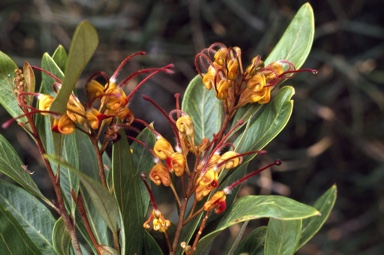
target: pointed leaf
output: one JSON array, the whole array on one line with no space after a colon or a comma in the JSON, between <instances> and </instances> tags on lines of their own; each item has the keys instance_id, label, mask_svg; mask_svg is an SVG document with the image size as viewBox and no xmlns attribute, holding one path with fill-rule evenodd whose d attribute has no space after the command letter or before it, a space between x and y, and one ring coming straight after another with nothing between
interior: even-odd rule
<instances>
[{"instance_id":1,"label":"pointed leaf","mask_svg":"<svg viewBox=\"0 0 384 255\"><path fill-rule=\"evenodd\" d=\"M52 56L52 57L54 61L57 65L63 72L65 71L65 67L67 60L68 56L66 51L64 47L61 45L59 45L56 49Z\"/></svg>"},{"instance_id":2,"label":"pointed leaf","mask_svg":"<svg viewBox=\"0 0 384 255\"><path fill-rule=\"evenodd\" d=\"M154 164L153 161L153 156L146 147L134 141L131 145L133 165L137 167L137 173L145 173L148 175ZM136 138L141 141L145 143L149 148L153 148L156 141L156 138L153 132L152 132L146 127ZM140 185L140 189L143 207L144 211L143 212L144 217L146 215L148 208L149 200L150 200L148 192L144 185Z\"/></svg>"},{"instance_id":3,"label":"pointed leaf","mask_svg":"<svg viewBox=\"0 0 384 255\"><path fill-rule=\"evenodd\" d=\"M271 196L248 196L242 197L234 203L232 207L228 209L215 230L206 235L198 242L197 253L200 251L206 250L217 235L223 230L231 226L240 222L262 218L271 218L288 220L309 218L320 214L319 212L312 207L298 202L289 198L281 196Z\"/></svg>"},{"instance_id":4,"label":"pointed leaf","mask_svg":"<svg viewBox=\"0 0 384 255\"><path fill-rule=\"evenodd\" d=\"M87 191L92 201L99 213L113 233L117 233L117 219L118 213L116 202L114 198L105 187L103 187L100 183L74 168L61 158L55 155L45 155L45 157L52 161L65 167L75 173L82 183Z\"/></svg>"},{"instance_id":5,"label":"pointed leaf","mask_svg":"<svg viewBox=\"0 0 384 255\"><path fill-rule=\"evenodd\" d=\"M67 104L69 97L73 90L82 72L89 61L93 55L97 47L98 43L98 36L96 31L94 27L87 21L82 21L77 27L73 36L65 69L65 76L61 88L58 93L55 99L52 103L50 109L53 111L61 113L65 113Z\"/></svg>"},{"instance_id":6,"label":"pointed leaf","mask_svg":"<svg viewBox=\"0 0 384 255\"><path fill-rule=\"evenodd\" d=\"M48 204L53 206L49 199L48 199L42 194L30 175L23 167L24 166L18 155L14 149L2 135L0 135L0 171L16 182L29 192L34 195L38 197Z\"/></svg>"},{"instance_id":7,"label":"pointed leaf","mask_svg":"<svg viewBox=\"0 0 384 255\"><path fill-rule=\"evenodd\" d=\"M321 213L321 216L303 220L303 227L299 244L298 249L300 248L310 240L320 229L323 225L327 219L335 203L337 195L337 190L336 185L334 185L329 189L317 200L313 206L315 208Z\"/></svg>"},{"instance_id":8,"label":"pointed leaf","mask_svg":"<svg viewBox=\"0 0 384 255\"><path fill-rule=\"evenodd\" d=\"M301 229L302 225L302 220L283 220L275 219L271 218L269 221L266 236L266 240L264 248L264 255L293 255L295 251L300 238Z\"/></svg>"},{"instance_id":9,"label":"pointed leaf","mask_svg":"<svg viewBox=\"0 0 384 255\"><path fill-rule=\"evenodd\" d=\"M153 237L146 231L145 230L144 247L144 253L142 254L162 254L162 250L161 249Z\"/></svg>"},{"instance_id":10,"label":"pointed leaf","mask_svg":"<svg viewBox=\"0 0 384 255\"><path fill-rule=\"evenodd\" d=\"M262 255L263 253L264 245L266 236L267 228L265 225L254 230L250 233L241 241L239 245L236 249L234 253L235 254L243 254L245 253L251 255Z\"/></svg>"},{"instance_id":11,"label":"pointed leaf","mask_svg":"<svg viewBox=\"0 0 384 255\"><path fill-rule=\"evenodd\" d=\"M306 2L299 10L293 19L285 32L278 43L265 61L266 64L276 61L281 60L287 60L293 63L298 70L301 67L305 61L309 53L312 46L314 35L314 16L312 8L310 4Z\"/></svg>"},{"instance_id":12,"label":"pointed leaf","mask_svg":"<svg viewBox=\"0 0 384 255\"><path fill-rule=\"evenodd\" d=\"M203 84L200 75L197 75L189 84L185 92L184 97L182 103L182 110L188 113L192 119L194 124L195 140L195 144L200 144L201 140L206 137L212 139L213 135L219 131L221 127L222 115L222 106L221 101L217 99L213 90L207 90Z\"/></svg>"},{"instance_id":13,"label":"pointed leaf","mask_svg":"<svg viewBox=\"0 0 384 255\"><path fill-rule=\"evenodd\" d=\"M52 254L54 250L51 242L52 230L55 221L50 211L36 198L21 188L1 180L0 181L0 204L6 208L15 218L24 230L31 240L42 253L48 255Z\"/></svg>"},{"instance_id":14,"label":"pointed leaf","mask_svg":"<svg viewBox=\"0 0 384 255\"><path fill-rule=\"evenodd\" d=\"M14 92L14 79L16 75L14 71L18 68L14 61L5 54L0 51L0 67L1 65L0 72L0 103L11 116L12 117L16 117L24 113L21 110L18 105L17 98Z\"/></svg>"},{"instance_id":15,"label":"pointed leaf","mask_svg":"<svg viewBox=\"0 0 384 255\"><path fill-rule=\"evenodd\" d=\"M71 254L71 238L69 233L62 218L60 217L56 222L53 229L52 241L55 248L56 254L61 255L66 255Z\"/></svg>"},{"instance_id":16,"label":"pointed leaf","mask_svg":"<svg viewBox=\"0 0 384 255\"><path fill-rule=\"evenodd\" d=\"M122 254L138 254L141 252L144 235L144 229L142 225L144 221L142 200L139 185L141 181L139 174L133 164L130 149L124 130L120 130L122 139L113 145L112 156L112 172L113 186L115 191L115 195L120 211L122 219L123 238L121 246L122 246ZM136 237L134 238L128 238L133 235Z\"/></svg>"},{"instance_id":17,"label":"pointed leaf","mask_svg":"<svg viewBox=\"0 0 384 255\"><path fill-rule=\"evenodd\" d=\"M41 253L31 240L17 221L10 212L6 209L0 204L0 254L15 255L21 255L19 254L28 255L40 255Z\"/></svg>"},{"instance_id":18,"label":"pointed leaf","mask_svg":"<svg viewBox=\"0 0 384 255\"><path fill-rule=\"evenodd\" d=\"M76 157L78 161L78 169L83 173L89 177L95 180L99 180L98 167L96 156L96 152L94 151L93 146L87 135L81 132L75 131L73 139L75 139L71 141L72 145L69 142L64 149L69 150L73 149L73 153ZM110 243L110 234L108 230L108 227L98 212L89 195L86 191L84 187L80 187L83 196L83 200L88 219L94 234L97 241L102 244L109 245ZM110 162L105 162L105 159L104 164ZM81 157L77 156L81 154Z\"/></svg>"}]
</instances>

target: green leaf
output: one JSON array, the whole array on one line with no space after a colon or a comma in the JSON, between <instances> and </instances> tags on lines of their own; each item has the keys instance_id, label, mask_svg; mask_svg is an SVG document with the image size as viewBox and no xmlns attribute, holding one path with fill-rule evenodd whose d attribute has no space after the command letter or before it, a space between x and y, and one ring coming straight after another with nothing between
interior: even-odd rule
<instances>
[{"instance_id":1,"label":"green leaf","mask_svg":"<svg viewBox=\"0 0 384 255\"><path fill-rule=\"evenodd\" d=\"M162 250L161 249L153 237L146 231L145 232L144 241L144 245L143 254L162 254Z\"/></svg>"},{"instance_id":2,"label":"green leaf","mask_svg":"<svg viewBox=\"0 0 384 255\"><path fill-rule=\"evenodd\" d=\"M1 65L0 72L0 103L5 109L13 118L23 114L20 108L19 109L17 98L14 92L14 79L16 75L14 71L18 68L14 61L5 54L0 51L0 67Z\"/></svg>"},{"instance_id":3,"label":"green leaf","mask_svg":"<svg viewBox=\"0 0 384 255\"><path fill-rule=\"evenodd\" d=\"M72 190L77 194L79 190L80 184L79 178L76 175L76 174L69 169L63 166L60 166L60 185L63 192L67 200L67 205L69 205L70 211L72 216L75 215L76 206L75 202L72 198L71 194ZM80 130L76 130L73 134L63 136L63 142L62 155L63 159L67 161L73 168L79 169L79 160L84 157L79 150L77 144L78 139L79 141L79 136L83 135Z\"/></svg>"},{"instance_id":4,"label":"green leaf","mask_svg":"<svg viewBox=\"0 0 384 255\"><path fill-rule=\"evenodd\" d=\"M55 221L50 211L35 197L23 189L2 180L0 180L0 204L6 208L15 218L31 240L42 253L48 255L53 254L54 250L51 242L52 230Z\"/></svg>"},{"instance_id":5,"label":"green leaf","mask_svg":"<svg viewBox=\"0 0 384 255\"><path fill-rule=\"evenodd\" d=\"M244 121L244 123L246 123L255 115L261 110L264 105L261 105L257 103L253 104L248 104L245 106L238 109L233 119L232 123L232 127L237 124L240 120Z\"/></svg>"},{"instance_id":6,"label":"green leaf","mask_svg":"<svg viewBox=\"0 0 384 255\"><path fill-rule=\"evenodd\" d=\"M40 255L41 253L31 240L17 221L10 212L1 205L0 206L0 254L15 255L21 255L19 254L28 255Z\"/></svg>"},{"instance_id":7,"label":"green leaf","mask_svg":"<svg viewBox=\"0 0 384 255\"><path fill-rule=\"evenodd\" d=\"M328 218L329 215L335 203L337 196L337 190L336 185L334 185L329 189L317 200L313 206L315 208L321 213L321 216L303 220L303 227L299 244L298 249L300 248L310 240L320 229Z\"/></svg>"},{"instance_id":8,"label":"green leaf","mask_svg":"<svg viewBox=\"0 0 384 255\"><path fill-rule=\"evenodd\" d=\"M262 149L273 139L279 134L286 125L291 115L293 107L293 102L291 99L294 93L294 88L290 86L287 86L280 89L276 95L272 97L271 101L263 107L255 119L251 119L247 124L245 129L235 142L236 151L243 152ZM248 161L254 157L254 156L247 157Z\"/></svg>"},{"instance_id":9,"label":"green leaf","mask_svg":"<svg viewBox=\"0 0 384 255\"><path fill-rule=\"evenodd\" d=\"M23 168L24 166L18 155L14 149L2 135L0 135L0 171L16 182L23 187L27 191L43 200L44 202L53 207L53 204L42 194L37 186L31 177L29 173Z\"/></svg>"},{"instance_id":10,"label":"green leaf","mask_svg":"<svg viewBox=\"0 0 384 255\"><path fill-rule=\"evenodd\" d=\"M48 159L67 168L76 174L87 191L92 201L99 213L113 233L117 233L117 220L118 212L116 202L114 198L105 187L103 187L100 183L74 168L69 164L61 158L55 155L44 155Z\"/></svg>"},{"instance_id":11,"label":"green leaf","mask_svg":"<svg viewBox=\"0 0 384 255\"><path fill-rule=\"evenodd\" d=\"M233 204L233 206L228 209L215 230L206 235L198 242L197 253L200 251L206 250L217 235L223 230L231 226L240 222L262 218L271 218L287 220L302 219L319 215L319 212L312 207L298 202L289 198L281 196L248 196L242 197Z\"/></svg>"},{"instance_id":12,"label":"green leaf","mask_svg":"<svg viewBox=\"0 0 384 255\"><path fill-rule=\"evenodd\" d=\"M265 64L280 60L287 60L293 63L298 70L301 67L305 61L311 49L313 41L314 35L314 16L312 8L310 4L306 2L299 10L293 19L278 43L270 54L265 61Z\"/></svg>"},{"instance_id":13,"label":"green leaf","mask_svg":"<svg viewBox=\"0 0 384 255\"><path fill-rule=\"evenodd\" d=\"M133 152L132 155L133 165L136 166L138 173L145 173L148 175L154 164L153 160L153 156L146 147L142 145L135 141L130 146ZM156 137L153 132L146 128L135 138L145 143L149 148L153 148L156 141ZM140 185L140 191L142 200L143 208L144 209L143 214L145 216L147 212L148 206L150 200L148 192L144 185Z\"/></svg>"},{"instance_id":14,"label":"green leaf","mask_svg":"<svg viewBox=\"0 0 384 255\"><path fill-rule=\"evenodd\" d=\"M222 105L221 101L217 99L213 90L207 90L203 84L200 75L197 75L189 84L185 92L184 97L182 103L182 110L189 114L192 119L194 124L195 140L195 144L200 144L202 138L209 138L210 140L213 138L213 134L217 133L221 129L222 113Z\"/></svg>"},{"instance_id":15,"label":"green leaf","mask_svg":"<svg viewBox=\"0 0 384 255\"><path fill-rule=\"evenodd\" d=\"M60 217L56 222L53 229L52 241L55 248L56 254L61 255L66 255L71 254L71 238L69 233L62 218Z\"/></svg>"},{"instance_id":16,"label":"green leaf","mask_svg":"<svg viewBox=\"0 0 384 255\"><path fill-rule=\"evenodd\" d=\"M275 219L271 218L269 221L266 235L266 239L264 249L264 255L293 255L295 251L300 238L302 224L302 220L283 220Z\"/></svg>"},{"instance_id":17,"label":"green leaf","mask_svg":"<svg viewBox=\"0 0 384 255\"><path fill-rule=\"evenodd\" d=\"M96 31L94 27L87 21L82 21L77 27L73 36L66 64L65 71L65 76L61 88L58 92L57 95L51 105L50 110L61 113L65 113L67 108L67 104L69 97L73 90L82 72L89 61L93 55L97 47L98 43L98 36Z\"/></svg>"},{"instance_id":18,"label":"green leaf","mask_svg":"<svg viewBox=\"0 0 384 255\"><path fill-rule=\"evenodd\" d=\"M57 65L63 72L65 71L65 67L67 60L68 56L66 51L64 47L61 45L59 45L56 49L52 56L52 57L54 61Z\"/></svg>"},{"instance_id":19,"label":"green leaf","mask_svg":"<svg viewBox=\"0 0 384 255\"><path fill-rule=\"evenodd\" d=\"M77 156L76 157L78 160L78 169L83 173L89 177L95 180L99 180L98 167L96 156L92 143L87 135L79 131L75 131L73 139L72 144L66 144L65 150L71 150L72 147L74 155L81 155L81 157ZM110 234L108 231L108 227L98 212L89 195L86 191L84 187L80 187L83 196L83 200L86 211L87 212L88 220L95 236L96 240L100 243L107 245L109 244L109 239ZM81 232L85 234L87 232Z\"/></svg>"},{"instance_id":20,"label":"green leaf","mask_svg":"<svg viewBox=\"0 0 384 255\"><path fill-rule=\"evenodd\" d=\"M62 81L64 78L64 73L63 71L58 65L53 58L48 53L44 53L42 58L41 67L43 69L48 72L52 74ZM48 94L56 97L56 93L53 88L53 85L55 81L52 77L44 73L42 73L42 81L40 89L40 93Z\"/></svg>"},{"instance_id":21,"label":"green leaf","mask_svg":"<svg viewBox=\"0 0 384 255\"><path fill-rule=\"evenodd\" d=\"M133 164L130 149L124 130L120 130L120 132L122 139L113 145L112 154L112 176L115 195L120 211L122 219L122 229L121 233L123 238L121 246L122 254L138 254L141 252L144 236L144 229L142 225L144 221L143 210L144 212L139 184L141 181L139 174ZM132 234L136 238L129 238Z\"/></svg>"},{"instance_id":22,"label":"green leaf","mask_svg":"<svg viewBox=\"0 0 384 255\"><path fill-rule=\"evenodd\" d=\"M267 227L265 225L254 230L245 237L239 244L234 253L235 254L243 254L245 253L249 255L262 255L263 253L265 240L266 238Z\"/></svg>"}]
</instances>

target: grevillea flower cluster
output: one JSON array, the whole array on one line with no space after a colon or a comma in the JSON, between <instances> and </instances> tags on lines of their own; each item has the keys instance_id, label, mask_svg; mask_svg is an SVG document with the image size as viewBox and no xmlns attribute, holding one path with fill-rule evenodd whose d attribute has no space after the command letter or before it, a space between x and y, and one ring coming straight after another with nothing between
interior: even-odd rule
<instances>
[{"instance_id":1,"label":"grevillea flower cluster","mask_svg":"<svg viewBox=\"0 0 384 255\"><path fill-rule=\"evenodd\" d=\"M154 164L148 174L141 173L141 177L148 191L153 208L148 220L143 223L144 228L164 233L170 252L175 251L178 245L182 246L186 254L193 254L206 222L211 212L219 214L226 210L226 198L235 187L252 176L272 166L282 164L278 160L241 178L224 188L221 184L222 176L228 175L242 164L243 157L265 152L259 151L237 152L230 138L245 122L241 120L229 129L229 125L238 109L249 104L266 104L270 102L272 90L283 80L289 78L296 72L313 70L297 70L293 64L286 60L281 60L265 65L260 56L255 56L249 65L243 68L240 47L227 47L220 43L216 43L196 55L195 64L206 90L213 90L217 98L221 102L224 115L220 130L209 138L204 136L197 144L195 135L194 120L180 108L179 95L176 95L176 108L167 113L151 99L145 96L143 98L156 106L169 122L174 132L174 143L169 141L143 120L135 118L129 106L130 99L147 80L159 72L172 73L172 65L156 68L144 69L134 73L119 82L117 80L118 75L123 66L133 57L145 53L139 52L126 58L111 77L102 72L96 73L89 78L85 87L87 99L83 105L73 92L68 99L65 114L52 111L51 106L55 99L55 94L46 94L23 91L23 72L19 69L15 80L18 103L24 114L19 117L27 117L29 124L34 121L33 116L39 114L50 119L52 131L65 135L71 134L77 129L88 135L98 152L99 172L102 184L106 186L101 156L110 142L114 143L121 139L119 129L129 129L134 121L143 124L155 135L156 141L150 149L146 143L133 137L128 137L147 148L153 154ZM147 175L154 185L161 185L171 188L180 214L172 244L167 232L172 223L161 212L149 185L146 180ZM205 212L205 216L202 221L194 242L186 245L185 240L180 240L181 229L192 219ZM128 95L124 88L127 83L140 74L148 74ZM60 91L62 81L53 75L37 67L32 67L45 73L54 79L53 91ZM31 106L30 97L36 97L38 104L37 109ZM2 125L7 127L12 120ZM186 208L191 200L191 208Z\"/></svg>"},{"instance_id":2,"label":"grevillea flower cluster","mask_svg":"<svg viewBox=\"0 0 384 255\"><path fill-rule=\"evenodd\" d=\"M290 62L286 60L279 60L266 65L259 55L253 57L251 63L247 66L243 68L241 49L238 47L227 47L220 43L214 43L208 48L203 50L196 56L195 63L197 68L200 72L203 84L209 90L213 89L218 99L222 100L224 111L232 114L240 107L250 104L256 103L261 104L265 104L269 102L271 98L271 91L283 80L291 77L293 73L304 71L317 72L311 69L300 70L296 70L295 66ZM206 73L201 72L201 68L207 69Z\"/></svg>"},{"instance_id":3,"label":"grevillea flower cluster","mask_svg":"<svg viewBox=\"0 0 384 255\"><path fill-rule=\"evenodd\" d=\"M220 131L211 139L203 138L199 144L195 143L194 121L187 113L182 111L179 107L167 114L149 98L144 98L156 106L169 121L174 131L176 144L172 144L148 125L147 126L155 135L157 139L151 151L154 158L154 165L149 174L150 180L156 185L161 185L171 188L180 211L178 226L182 226L202 212L206 211L206 216L201 224L200 229L192 245L188 245L184 242L181 243L186 254L192 254L194 250L206 220L211 212L218 214L222 213L226 208L226 196L238 185L250 177L272 166L282 164L279 160L249 174L230 185L220 189L220 175L226 175L230 171L234 171L242 162L244 156L263 152L265 151L236 152L234 146L228 139L243 122L239 121L233 128L227 131L228 125L239 108L252 103L267 104L270 100L272 90L283 80L291 77L293 73L301 71L315 71L313 70L296 70L293 64L285 60L276 61L265 66L259 55L252 59L251 64L244 69L241 60L241 51L239 47L227 47L220 43L216 43L196 55L196 67L202 78L202 82L207 90L213 89L217 98L221 100L225 117ZM162 232L166 232L169 226L168 221L164 219L156 204L155 199L150 190L146 183L154 209L148 220L143 225L145 229L150 229L150 221L152 221L153 229ZM186 213L186 205L189 200L193 201L191 209ZM181 187L178 192L175 187L175 182L181 182ZM170 250L174 250L177 244L176 240ZM141 177L145 183L146 174Z\"/></svg>"}]
</instances>

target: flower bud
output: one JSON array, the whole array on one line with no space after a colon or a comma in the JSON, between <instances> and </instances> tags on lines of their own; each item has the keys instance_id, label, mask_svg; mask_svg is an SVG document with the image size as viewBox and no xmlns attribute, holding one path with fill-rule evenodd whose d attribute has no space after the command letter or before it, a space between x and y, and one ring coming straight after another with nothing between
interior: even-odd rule
<instances>
[{"instance_id":1,"label":"flower bud","mask_svg":"<svg viewBox=\"0 0 384 255\"><path fill-rule=\"evenodd\" d=\"M61 115L60 118L54 118L53 124L52 127L52 131L63 134L70 134L74 132L75 126L74 122L67 116L69 115Z\"/></svg>"},{"instance_id":2,"label":"flower bud","mask_svg":"<svg viewBox=\"0 0 384 255\"><path fill-rule=\"evenodd\" d=\"M164 160L171 156L174 151L171 145L165 138L161 137L156 142L154 146L154 152L156 156L162 160Z\"/></svg>"},{"instance_id":3,"label":"flower bud","mask_svg":"<svg viewBox=\"0 0 384 255\"><path fill-rule=\"evenodd\" d=\"M185 134L190 137L194 136L194 129L193 122L191 117L187 115L177 118L176 125L180 133Z\"/></svg>"},{"instance_id":4,"label":"flower bud","mask_svg":"<svg viewBox=\"0 0 384 255\"><path fill-rule=\"evenodd\" d=\"M172 172L174 171L176 176L180 177L181 176L183 175L185 170L186 164L186 160L183 154L179 153L180 152L176 152L171 155L171 156L167 158L167 164L169 168Z\"/></svg>"},{"instance_id":5,"label":"flower bud","mask_svg":"<svg viewBox=\"0 0 384 255\"><path fill-rule=\"evenodd\" d=\"M222 163L224 164L223 166L228 170L236 167L241 163L241 159L242 159L239 155L239 154L233 151L228 151L224 153L217 162L218 166L219 165Z\"/></svg>"},{"instance_id":6,"label":"flower bud","mask_svg":"<svg viewBox=\"0 0 384 255\"><path fill-rule=\"evenodd\" d=\"M168 187L169 186L171 185L171 178L168 169L162 163L158 163L154 165L149 174L149 179L150 177L151 181L157 185L163 184L163 185Z\"/></svg>"},{"instance_id":7,"label":"flower bud","mask_svg":"<svg viewBox=\"0 0 384 255\"><path fill-rule=\"evenodd\" d=\"M213 209L216 214L218 214L222 212L226 209L226 196L224 192L222 191L218 191L207 201L205 203L203 207L204 210L206 211L210 211Z\"/></svg>"}]
</instances>

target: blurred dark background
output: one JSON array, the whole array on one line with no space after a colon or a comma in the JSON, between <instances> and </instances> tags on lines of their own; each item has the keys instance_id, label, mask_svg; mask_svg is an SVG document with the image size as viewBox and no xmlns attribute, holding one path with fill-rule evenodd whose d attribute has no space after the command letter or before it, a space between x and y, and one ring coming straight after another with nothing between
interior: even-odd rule
<instances>
[{"instance_id":1,"label":"blurred dark background","mask_svg":"<svg viewBox=\"0 0 384 255\"><path fill-rule=\"evenodd\" d=\"M302 248L298 254L384 254L384 120L383 116L384 104L384 29L383 0L327 0L323 1L311 1L315 13L316 31L313 49L304 67L317 68L319 75L299 74L289 81L296 89L294 113L286 129L266 148L269 153L256 161L257 165L280 157L284 164L272 172L266 172L243 187L243 193L264 194L283 194L305 203L311 203L335 183L338 188L338 199L329 220L320 232L309 244ZM175 64L175 75L159 75L143 87L140 92L152 97L168 111L174 108L173 93L183 93L190 79L197 75L193 63L195 54L212 43L220 41L229 46L242 47L245 64L257 53L265 58L272 49L296 12L305 1L236 0L166 0L162 1L140 0L123 1L115 0L2 0L0 4L0 50L7 53L20 67L25 59L33 65L40 65L41 56L45 52L52 54L59 43L68 49L72 34L77 24L87 18L98 30L101 44L78 85L82 89L89 74L101 70L111 74L122 60L135 51L145 50L148 56L135 58L123 71L128 73L149 66L161 66L171 63ZM39 162L35 159L32 144L20 128L14 127L0 132L11 141L31 170L38 169ZM167 124L162 125L163 118L137 95L131 105L135 115L148 121L155 120L157 129L164 133L168 132ZM219 242L238 230L236 225L226 234L220 236L213 250L220 251L224 245ZM35 171L34 176L42 188L49 188L47 179L41 172ZM10 118L1 108L0 115L2 122Z\"/></svg>"}]
</instances>

